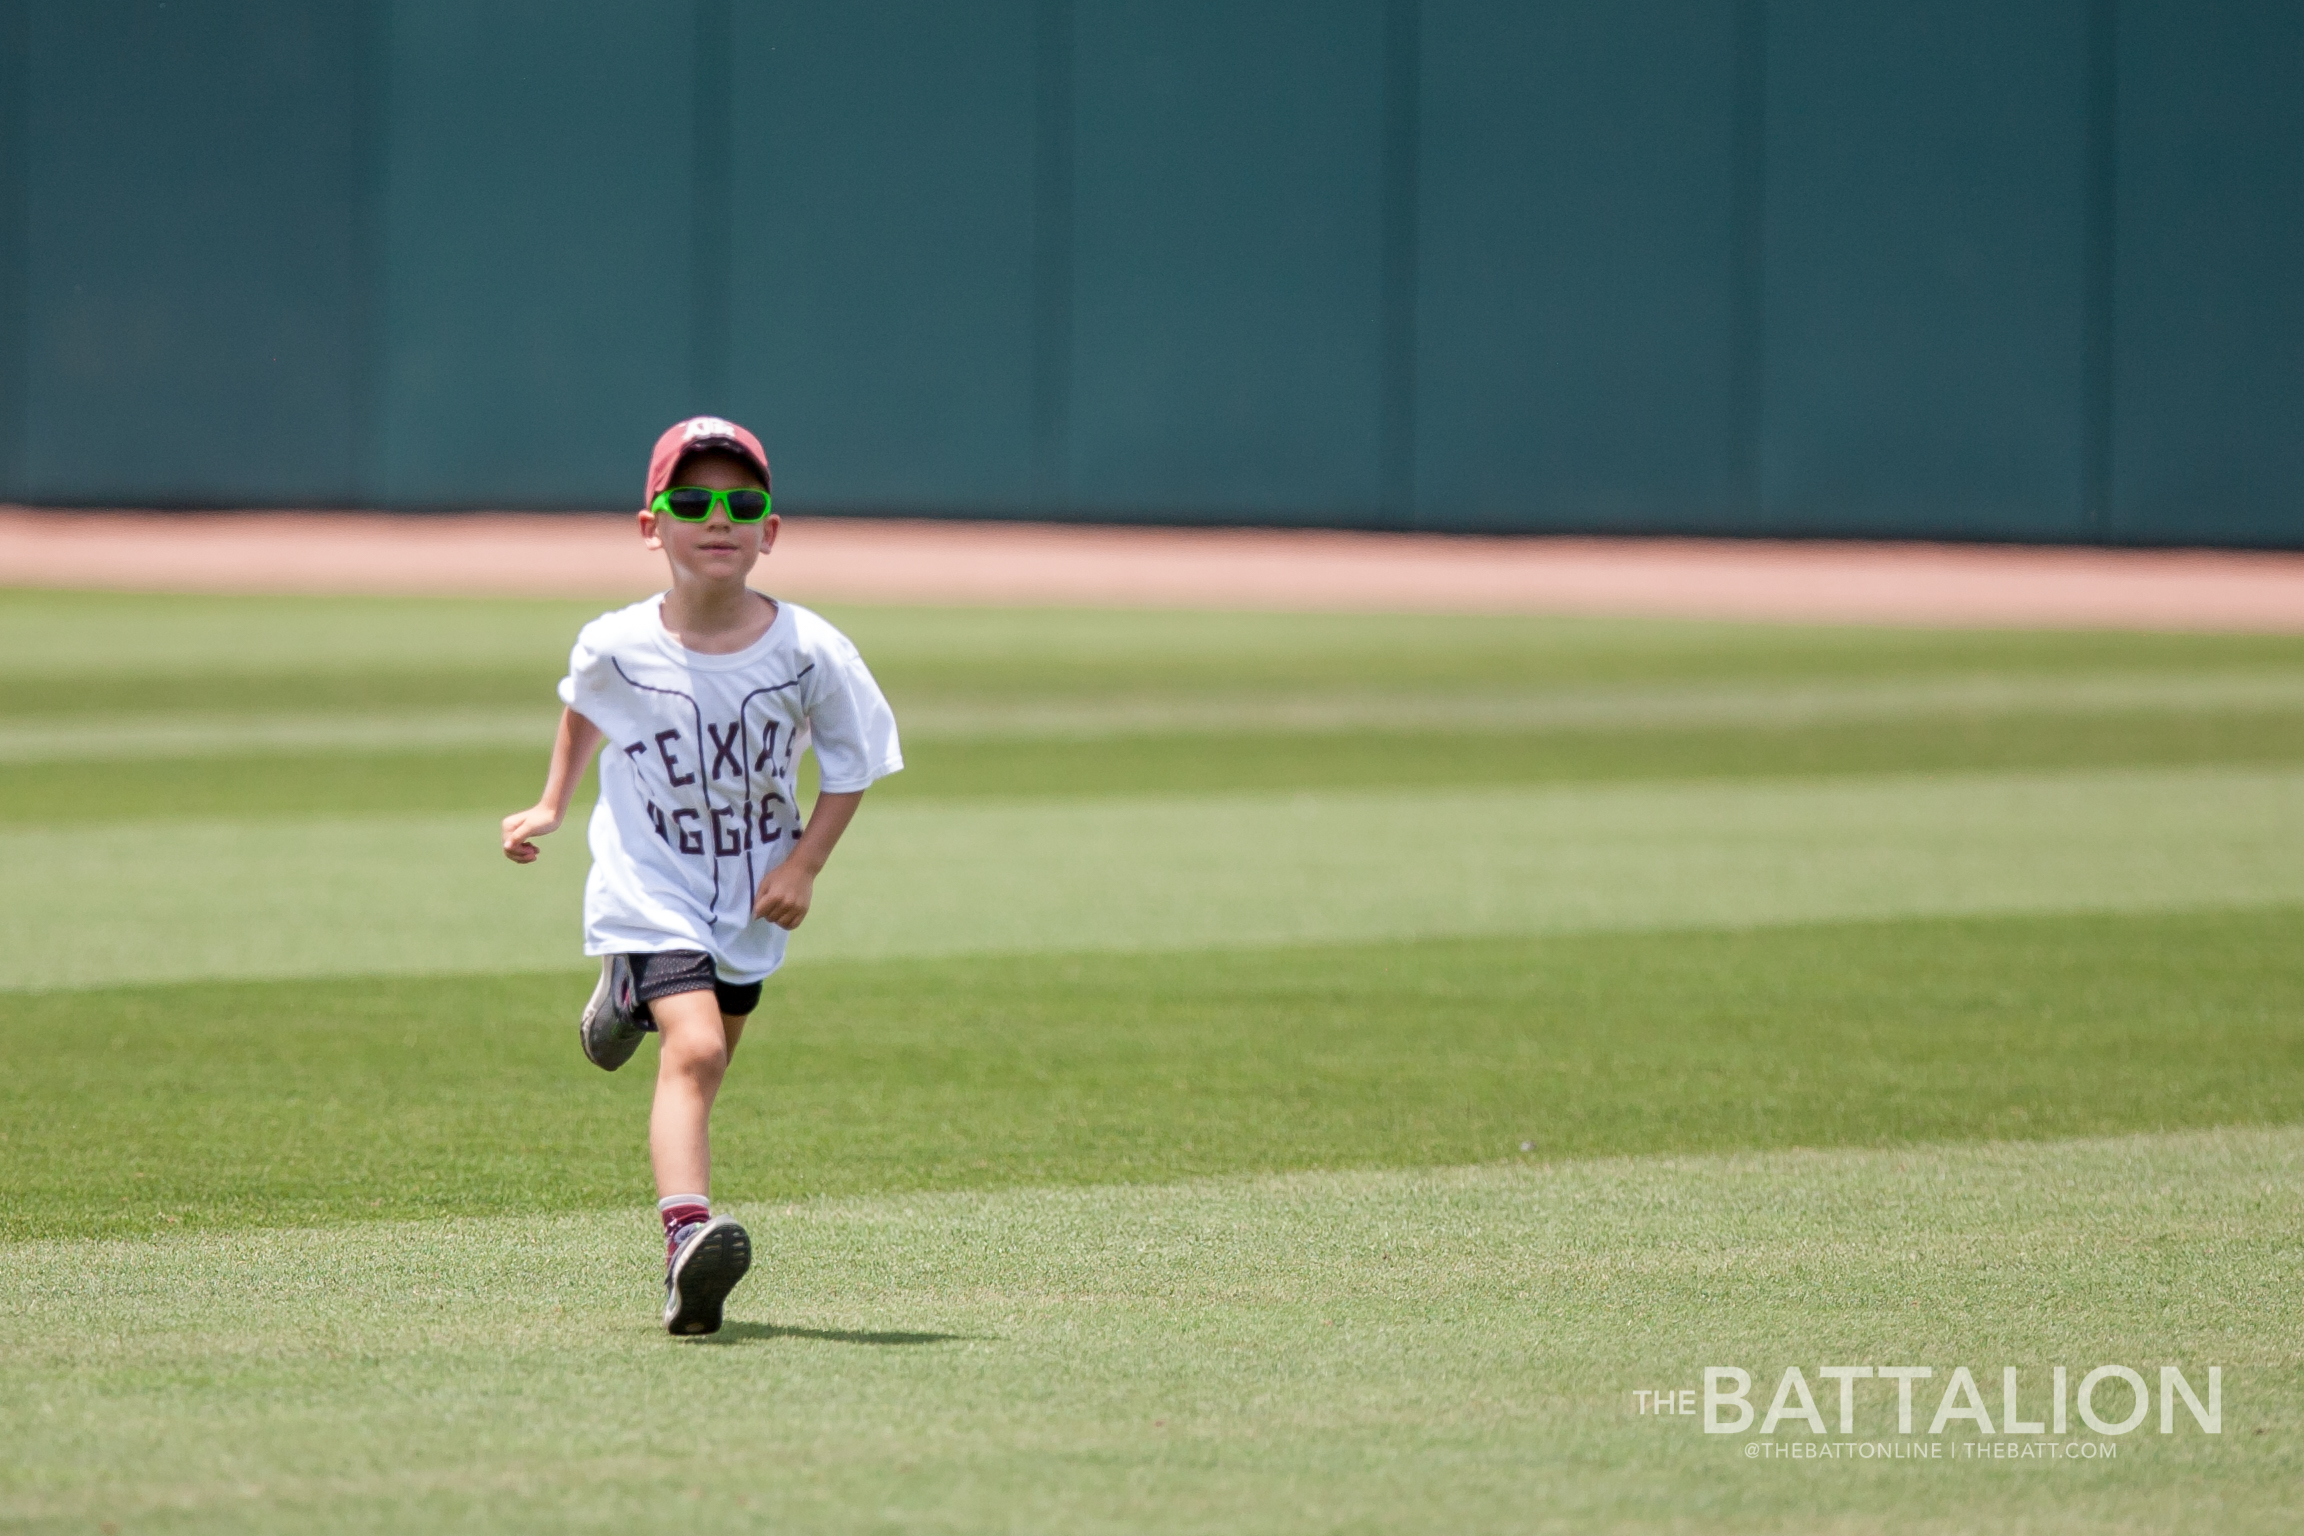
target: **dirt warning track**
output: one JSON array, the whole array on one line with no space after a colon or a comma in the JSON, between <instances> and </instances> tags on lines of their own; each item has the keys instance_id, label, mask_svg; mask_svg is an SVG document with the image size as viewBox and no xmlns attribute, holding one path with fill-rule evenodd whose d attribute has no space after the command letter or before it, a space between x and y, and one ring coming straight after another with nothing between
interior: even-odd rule
<instances>
[{"instance_id":1,"label":"dirt warning track","mask_svg":"<svg viewBox=\"0 0 2304 1536\"><path fill-rule=\"evenodd\" d=\"M756 584L804 602L1169 607L1608 615L1942 626L2079 627L2304 632L2304 554L1831 542L1458 536L1318 531L1222 530L798 517L789 521ZM247 513L209 514L60 511L0 508L0 586L195 592L634 597L662 586L662 567L624 515Z\"/></svg>"}]
</instances>

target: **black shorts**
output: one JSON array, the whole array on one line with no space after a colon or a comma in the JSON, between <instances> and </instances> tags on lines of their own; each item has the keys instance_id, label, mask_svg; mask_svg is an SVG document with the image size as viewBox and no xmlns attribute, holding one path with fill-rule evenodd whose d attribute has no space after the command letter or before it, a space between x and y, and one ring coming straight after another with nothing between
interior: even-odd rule
<instances>
[{"instance_id":1,"label":"black shorts","mask_svg":"<svg viewBox=\"0 0 2304 1536\"><path fill-rule=\"evenodd\" d=\"M642 1003L674 994L705 990L714 991L722 1016L746 1016L756 1009L762 993L761 982L738 984L719 980L711 956L697 950L675 950L657 953L631 954L628 958L632 968L638 998Z\"/></svg>"}]
</instances>

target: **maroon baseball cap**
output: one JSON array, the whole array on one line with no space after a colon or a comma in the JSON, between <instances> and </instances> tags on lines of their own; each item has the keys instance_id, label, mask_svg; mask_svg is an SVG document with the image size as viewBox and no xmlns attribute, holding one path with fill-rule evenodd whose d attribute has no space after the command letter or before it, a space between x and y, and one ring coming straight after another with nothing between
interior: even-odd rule
<instances>
[{"instance_id":1,"label":"maroon baseball cap","mask_svg":"<svg viewBox=\"0 0 2304 1536\"><path fill-rule=\"evenodd\" d=\"M651 455L644 506L669 486L679 462L689 454L716 450L730 453L748 462L757 471L763 487L771 489L769 465L760 441L753 433L735 423L713 416L697 416L681 422L666 430L657 440Z\"/></svg>"}]
</instances>

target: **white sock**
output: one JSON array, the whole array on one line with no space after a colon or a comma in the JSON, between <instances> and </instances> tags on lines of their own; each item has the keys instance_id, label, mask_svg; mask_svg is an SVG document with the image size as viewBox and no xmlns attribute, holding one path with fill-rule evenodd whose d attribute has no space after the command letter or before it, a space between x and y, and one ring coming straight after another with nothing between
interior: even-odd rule
<instances>
[{"instance_id":1,"label":"white sock","mask_svg":"<svg viewBox=\"0 0 2304 1536\"><path fill-rule=\"evenodd\" d=\"M664 1196L659 1202L659 1215L668 1237L691 1221L710 1218L709 1199L703 1195L683 1195ZM694 1214L701 1211L701 1218Z\"/></svg>"}]
</instances>

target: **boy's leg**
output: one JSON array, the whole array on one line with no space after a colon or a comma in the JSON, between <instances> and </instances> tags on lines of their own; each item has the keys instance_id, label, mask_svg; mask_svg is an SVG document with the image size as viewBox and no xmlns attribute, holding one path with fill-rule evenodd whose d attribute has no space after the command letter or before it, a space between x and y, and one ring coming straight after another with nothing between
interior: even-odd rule
<instances>
[{"instance_id":1,"label":"boy's leg","mask_svg":"<svg viewBox=\"0 0 2304 1536\"><path fill-rule=\"evenodd\" d=\"M658 1080L651 1120L651 1154L660 1197L709 1194L709 1115L727 1065L763 990L759 982L733 983L718 979L704 955L672 956L676 975L710 977L710 983L653 997L648 1005L661 1037Z\"/></svg>"},{"instance_id":2,"label":"boy's leg","mask_svg":"<svg viewBox=\"0 0 2304 1536\"><path fill-rule=\"evenodd\" d=\"M656 997L649 1005L660 1035L659 1069L650 1122L650 1151L659 1196L708 1195L710 1166L708 1127L710 1112L744 1019L724 1019L712 990L708 988Z\"/></svg>"},{"instance_id":3,"label":"boy's leg","mask_svg":"<svg viewBox=\"0 0 2304 1536\"><path fill-rule=\"evenodd\" d=\"M723 1300L749 1269L750 1237L734 1219L710 1217L708 1201L710 1162L708 1128L710 1111L745 1018L723 1016L713 989L671 993L650 1001L660 1037L659 1071L650 1127L651 1153L668 1240L664 1325L673 1334L710 1334L721 1327Z\"/></svg>"}]
</instances>

